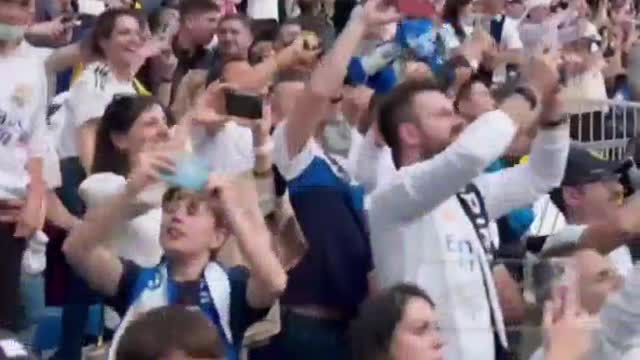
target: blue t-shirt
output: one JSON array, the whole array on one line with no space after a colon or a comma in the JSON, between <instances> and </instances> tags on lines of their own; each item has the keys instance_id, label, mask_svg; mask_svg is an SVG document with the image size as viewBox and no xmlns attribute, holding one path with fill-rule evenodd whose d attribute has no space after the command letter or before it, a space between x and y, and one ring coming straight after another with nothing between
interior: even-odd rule
<instances>
[{"instance_id":1,"label":"blue t-shirt","mask_svg":"<svg viewBox=\"0 0 640 360\"><path fill-rule=\"evenodd\" d=\"M347 317L354 315L358 307L368 294L368 286L367 277L373 266L369 236L363 207L364 189L353 182L346 168L339 161L325 153L318 143L312 140L293 158L289 157L286 143L284 126L279 126L274 133L274 161L286 184L293 209L309 246L306 253L296 267L289 271L288 284L280 304L289 305L318 305L342 312Z\"/></svg>"},{"instance_id":2,"label":"blue t-shirt","mask_svg":"<svg viewBox=\"0 0 640 360\"><path fill-rule=\"evenodd\" d=\"M247 301L247 287L249 275L247 268L238 265L227 270L230 286L230 327L234 345L238 350L242 344L243 337L247 329L256 322L262 320L267 314L270 308L262 309L253 309ZM106 303L114 308L121 317L125 314L129 307L132 294L135 288L137 280L144 268L128 260L121 260L124 268L116 295L108 299ZM209 293L201 291L200 280L182 282L176 282L177 291L179 295L177 304L187 306L199 306L201 299L204 303L212 301ZM219 329L221 336L225 336L221 329Z\"/></svg>"}]
</instances>

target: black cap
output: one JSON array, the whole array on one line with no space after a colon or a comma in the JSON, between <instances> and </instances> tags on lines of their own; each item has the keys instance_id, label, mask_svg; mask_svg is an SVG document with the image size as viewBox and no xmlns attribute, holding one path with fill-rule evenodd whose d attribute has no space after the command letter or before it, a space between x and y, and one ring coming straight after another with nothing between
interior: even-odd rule
<instances>
[{"instance_id":1,"label":"black cap","mask_svg":"<svg viewBox=\"0 0 640 360\"><path fill-rule=\"evenodd\" d=\"M612 180L618 180L624 168L624 163L622 162L604 160L595 153L586 149L578 144L571 144L568 156L567 164L564 177L561 186L574 186L603 181Z\"/></svg>"}]
</instances>

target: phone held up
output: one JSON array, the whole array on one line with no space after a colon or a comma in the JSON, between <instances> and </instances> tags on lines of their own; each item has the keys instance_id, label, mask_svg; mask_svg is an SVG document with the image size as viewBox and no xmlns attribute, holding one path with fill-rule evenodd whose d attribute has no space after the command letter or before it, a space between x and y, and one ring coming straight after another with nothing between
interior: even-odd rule
<instances>
[{"instance_id":1,"label":"phone held up","mask_svg":"<svg viewBox=\"0 0 640 360\"><path fill-rule=\"evenodd\" d=\"M263 98L258 95L230 90L225 92L225 105L227 114L233 116L240 117L253 120L257 120L263 118Z\"/></svg>"}]
</instances>

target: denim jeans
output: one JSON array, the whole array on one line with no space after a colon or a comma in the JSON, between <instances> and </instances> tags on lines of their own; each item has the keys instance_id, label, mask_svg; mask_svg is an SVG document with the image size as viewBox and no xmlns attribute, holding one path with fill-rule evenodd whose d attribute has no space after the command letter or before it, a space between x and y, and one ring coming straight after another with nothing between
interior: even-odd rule
<instances>
[{"instance_id":1,"label":"denim jeans","mask_svg":"<svg viewBox=\"0 0 640 360\"><path fill-rule=\"evenodd\" d=\"M69 277L69 287L67 291L67 304L63 307L61 336L58 350L52 359L67 360L80 360L88 316L89 306L96 302L96 294L88 286L85 281L70 270ZM80 216L84 215L85 207L83 202L78 193L78 188L86 176L85 172L78 158L68 158L61 161L62 187L57 190L57 194L64 205L73 215Z\"/></svg>"},{"instance_id":2,"label":"denim jeans","mask_svg":"<svg viewBox=\"0 0 640 360\"><path fill-rule=\"evenodd\" d=\"M22 331L28 330L37 324L38 321L43 314L45 309L44 280L42 274L28 274L23 272L21 276L20 289L22 316L20 323L20 327Z\"/></svg>"}]
</instances>

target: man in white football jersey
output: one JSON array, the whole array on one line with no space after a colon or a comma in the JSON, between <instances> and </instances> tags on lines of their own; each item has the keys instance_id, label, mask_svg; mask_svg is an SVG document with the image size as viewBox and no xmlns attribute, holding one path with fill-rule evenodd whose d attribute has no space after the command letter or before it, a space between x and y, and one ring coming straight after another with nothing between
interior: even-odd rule
<instances>
[{"instance_id":1,"label":"man in white football jersey","mask_svg":"<svg viewBox=\"0 0 640 360\"><path fill-rule=\"evenodd\" d=\"M454 110L451 101L435 86L408 83L399 86L380 106L379 121L380 132L391 149L398 172L391 181L371 194L369 215L375 272L383 287L402 281L416 283L433 297L445 334L445 358L454 360L475 359L503 359L507 352L507 344L502 316L491 271L491 259L498 244L489 231L490 220L499 218L511 210L533 202L561 182L569 145L568 127L549 114L549 95L557 89L557 70L540 58L530 63L527 74L535 74L536 78L528 77L501 105L498 110L485 113L468 125ZM519 128L528 128L537 125L540 129L534 142L529 163L494 173L484 174L484 170L507 150Z\"/></svg>"}]
</instances>

